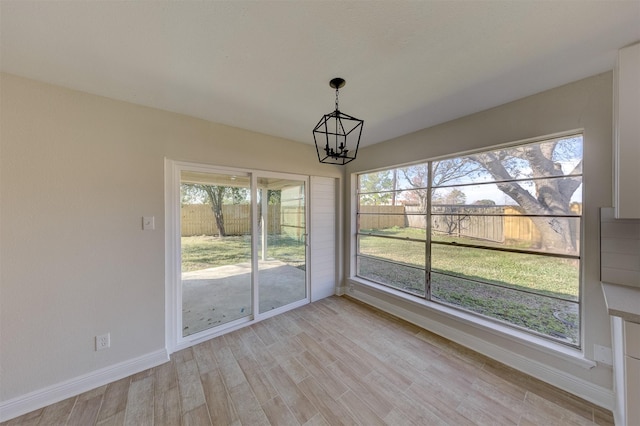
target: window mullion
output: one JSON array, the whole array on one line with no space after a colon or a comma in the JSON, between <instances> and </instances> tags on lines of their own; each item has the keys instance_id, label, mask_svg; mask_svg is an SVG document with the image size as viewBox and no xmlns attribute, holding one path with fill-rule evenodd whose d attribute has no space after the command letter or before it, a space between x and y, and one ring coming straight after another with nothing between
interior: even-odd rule
<instances>
[{"instance_id":1,"label":"window mullion","mask_svg":"<svg viewBox=\"0 0 640 426\"><path fill-rule=\"evenodd\" d=\"M431 300L431 219L432 177L433 169L432 171L433 162L428 160L427 185L427 198L425 216L425 239L426 237L425 246L425 296L426 300Z\"/></svg>"}]
</instances>

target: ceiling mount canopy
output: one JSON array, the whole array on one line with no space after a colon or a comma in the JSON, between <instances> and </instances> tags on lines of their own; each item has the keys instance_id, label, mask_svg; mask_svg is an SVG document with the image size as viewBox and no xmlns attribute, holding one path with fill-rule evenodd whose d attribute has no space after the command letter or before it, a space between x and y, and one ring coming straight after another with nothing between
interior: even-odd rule
<instances>
[{"instance_id":1,"label":"ceiling mount canopy","mask_svg":"<svg viewBox=\"0 0 640 426\"><path fill-rule=\"evenodd\" d=\"M334 78L329 83L330 87L334 88L336 92L335 111L324 115L315 127L313 133L315 143L319 161L322 163L344 165L355 160L360 141L363 125L363 121L339 111L338 99L339 93L339 89L345 85L345 80L341 78Z\"/></svg>"}]
</instances>

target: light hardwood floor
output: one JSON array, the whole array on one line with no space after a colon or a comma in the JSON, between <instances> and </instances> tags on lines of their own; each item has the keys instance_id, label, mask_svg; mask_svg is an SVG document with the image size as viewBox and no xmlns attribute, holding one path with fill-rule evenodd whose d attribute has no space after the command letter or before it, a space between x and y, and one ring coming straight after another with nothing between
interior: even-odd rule
<instances>
[{"instance_id":1,"label":"light hardwood floor","mask_svg":"<svg viewBox=\"0 0 640 426\"><path fill-rule=\"evenodd\" d=\"M611 413L415 326L346 298L330 297L173 354L170 362L6 422L1 425L338 425L342 424L365 425L612 425Z\"/></svg>"}]
</instances>

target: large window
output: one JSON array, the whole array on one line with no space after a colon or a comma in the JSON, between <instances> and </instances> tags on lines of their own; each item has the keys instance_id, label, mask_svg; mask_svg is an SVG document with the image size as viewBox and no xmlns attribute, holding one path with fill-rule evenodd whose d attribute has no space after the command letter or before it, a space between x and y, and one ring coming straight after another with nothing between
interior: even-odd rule
<instances>
[{"instance_id":1,"label":"large window","mask_svg":"<svg viewBox=\"0 0 640 426\"><path fill-rule=\"evenodd\" d=\"M357 276L435 302L483 316L571 346L580 347L580 254L582 199L582 134L536 142L358 175L357 240Z\"/></svg>"}]
</instances>

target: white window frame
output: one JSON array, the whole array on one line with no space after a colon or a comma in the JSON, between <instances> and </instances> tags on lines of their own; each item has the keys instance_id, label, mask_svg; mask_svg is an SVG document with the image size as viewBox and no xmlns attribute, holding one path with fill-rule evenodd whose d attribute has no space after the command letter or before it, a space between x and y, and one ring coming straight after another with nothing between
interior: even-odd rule
<instances>
[{"instance_id":1,"label":"white window frame","mask_svg":"<svg viewBox=\"0 0 640 426\"><path fill-rule=\"evenodd\" d=\"M489 332L554 355L559 353L565 355L568 359L584 368L593 368L596 363L584 357L585 328L584 301L584 281L583 277L584 263L584 218L581 219L580 234L580 264L579 268L578 299L580 322L580 346L568 345L492 319L488 317L434 302L428 299L428 293L424 298L378 283L357 276L357 259L358 253L357 242L358 226L357 222L359 175L398 168L452 158L499 149L503 149L580 134L584 139L584 129L576 129L570 131L508 143L495 145L473 150L420 160L409 163L400 164L352 173L350 183L351 202L350 209L350 220L351 224L349 274L347 285L347 291L364 300L369 300L375 305L374 298L369 294L365 294L354 289L352 284L358 284L369 288L377 293L387 294L393 298L405 301L460 321L473 327L481 328ZM444 327L447 332L442 334L452 334L452 328ZM424 321L421 319L412 321L418 323ZM431 176L429 176L429 186L431 186ZM456 331L455 335L462 334ZM583 212L585 206L583 201ZM584 186L582 190L584 196Z\"/></svg>"}]
</instances>

